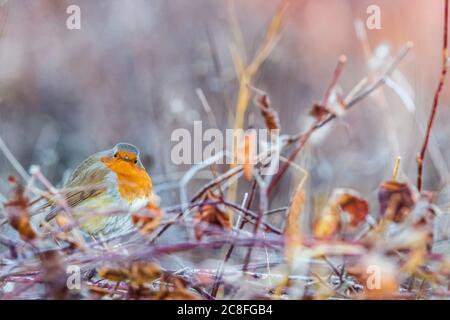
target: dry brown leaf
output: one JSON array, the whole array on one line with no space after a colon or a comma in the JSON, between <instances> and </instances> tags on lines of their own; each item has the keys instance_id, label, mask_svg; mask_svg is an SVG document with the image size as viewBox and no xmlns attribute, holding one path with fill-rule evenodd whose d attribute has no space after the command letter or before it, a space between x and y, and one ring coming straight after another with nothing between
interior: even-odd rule
<instances>
[{"instance_id":1,"label":"dry brown leaf","mask_svg":"<svg viewBox=\"0 0 450 320\"><path fill-rule=\"evenodd\" d=\"M129 288L128 294L131 299L146 299L169 300L190 300L199 299L199 297L189 291L186 283L182 278L172 274L163 272L159 266L153 263L142 261L138 261L126 267L107 267L99 268L98 273L100 277L116 282L124 282L128 284ZM149 287L151 283L159 279L159 290ZM101 294L109 294L109 291L105 292L95 292Z\"/></svg>"},{"instance_id":2,"label":"dry brown leaf","mask_svg":"<svg viewBox=\"0 0 450 320\"><path fill-rule=\"evenodd\" d=\"M356 191L349 189L336 189L330 198L329 202L322 212L314 227L314 235L319 238L329 238L333 236L343 228L343 227L353 229L361 225L365 220L369 210L368 204Z\"/></svg>"},{"instance_id":3,"label":"dry brown leaf","mask_svg":"<svg viewBox=\"0 0 450 320\"><path fill-rule=\"evenodd\" d=\"M153 231L160 225L163 214L163 212L157 205L153 204L148 204L147 206L137 212L132 214L132 221L134 225L138 228L140 233L143 235L149 234Z\"/></svg>"},{"instance_id":4,"label":"dry brown leaf","mask_svg":"<svg viewBox=\"0 0 450 320\"><path fill-rule=\"evenodd\" d=\"M30 241L36 238L36 233L33 228L31 224L29 212L29 205L28 200L24 193L24 189L22 185L15 180L14 178L10 178L10 182L14 185L12 193L11 199L4 204L6 213L9 223L19 234L22 239L26 241Z\"/></svg>"},{"instance_id":5,"label":"dry brown leaf","mask_svg":"<svg viewBox=\"0 0 450 320\"><path fill-rule=\"evenodd\" d=\"M369 211L369 207L367 202L358 195L356 193L344 192L337 199L336 203L340 208L343 213L347 213L350 216L349 223L351 227L357 227L363 222L364 222Z\"/></svg>"},{"instance_id":6,"label":"dry brown leaf","mask_svg":"<svg viewBox=\"0 0 450 320\"><path fill-rule=\"evenodd\" d=\"M380 214L381 216L398 223L402 222L409 214L413 208L416 202L414 192L408 184L395 181L386 181L381 184L378 191L378 198L380 206Z\"/></svg>"},{"instance_id":7,"label":"dry brown leaf","mask_svg":"<svg viewBox=\"0 0 450 320\"><path fill-rule=\"evenodd\" d=\"M319 104L314 104L309 113L309 115L316 119L317 121L321 121L327 116L331 113L328 108Z\"/></svg>"},{"instance_id":8,"label":"dry brown leaf","mask_svg":"<svg viewBox=\"0 0 450 320\"><path fill-rule=\"evenodd\" d=\"M261 114L265 120L265 124L267 129L272 130L280 129L280 124L278 114L276 110L271 107L270 101L266 93L265 93L260 90L257 91L259 92L255 97L254 102L260 109Z\"/></svg>"},{"instance_id":9,"label":"dry brown leaf","mask_svg":"<svg viewBox=\"0 0 450 320\"><path fill-rule=\"evenodd\" d=\"M98 268L97 271L99 277L112 281L116 282L127 281L129 277L129 270L126 268L117 268L105 266L104 267Z\"/></svg>"},{"instance_id":10,"label":"dry brown leaf","mask_svg":"<svg viewBox=\"0 0 450 320\"><path fill-rule=\"evenodd\" d=\"M231 217L229 213L225 211L220 209L218 204L205 204L200 206L198 211L194 217L196 224L194 228L194 232L197 240L199 240L205 235L209 235L214 233L208 230L208 225L212 225L220 228L221 229L227 230L231 229L232 225ZM211 201L217 201L221 199L211 191L208 190L202 200L206 202Z\"/></svg>"},{"instance_id":11,"label":"dry brown leaf","mask_svg":"<svg viewBox=\"0 0 450 320\"><path fill-rule=\"evenodd\" d=\"M103 297L111 294L111 293L110 289L106 288L99 287L98 285L88 284L87 286L90 292L91 293L99 297Z\"/></svg>"},{"instance_id":12,"label":"dry brown leaf","mask_svg":"<svg viewBox=\"0 0 450 320\"><path fill-rule=\"evenodd\" d=\"M153 263L142 261L138 261L131 264L127 267L102 267L97 270L99 277L116 282L126 282L129 286L129 296L134 299L147 297L149 295L154 294L146 287L161 276L162 272L159 266Z\"/></svg>"},{"instance_id":13,"label":"dry brown leaf","mask_svg":"<svg viewBox=\"0 0 450 320\"><path fill-rule=\"evenodd\" d=\"M136 289L148 283L152 282L160 277L162 273L160 267L154 263L140 262L136 262L131 265L129 272L129 282L131 287Z\"/></svg>"}]
</instances>

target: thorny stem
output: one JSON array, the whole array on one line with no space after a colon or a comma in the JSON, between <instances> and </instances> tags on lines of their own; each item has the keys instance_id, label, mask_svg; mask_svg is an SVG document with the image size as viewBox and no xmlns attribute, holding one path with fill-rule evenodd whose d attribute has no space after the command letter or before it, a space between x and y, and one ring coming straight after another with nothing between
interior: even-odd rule
<instances>
[{"instance_id":1,"label":"thorny stem","mask_svg":"<svg viewBox=\"0 0 450 320\"><path fill-rule=\"evenodd\" d=\"M191 200L191 202L193 202L199 199L205 192L211 188L212 188L224 181L232 177L242 171L242 166L238 167L236 167L228 171L224 174L218 177L207 184L200 190L195 194ZM166 224L156 235L151 242L152 243L153 243L164 233L177 221L182 218L185 212L186 211L182 211L173 219L171 223Z\"/></svg>"},{"instance_id":2,"label":"thorny stem","mask_svg":"<svg viewBox=\"0 0 450 320\"><path fill-rule=\"evenodd\" d=\"M258 214L246 208L244 208L239 205L222 199L223 200L209 201L203 201L192 203L187 206L187 210L200 206L205 205L217 205L222 204L226 206L236 210L240 212L244 215L243 217L245 222L253 223L256 218L257 220ZM264 227L269 231L273 232L272 233L280 235L282 231L268 223L263 222ZM172 221L168 222L168 224L173 225L178 219L179 215L184 212L180 212ZM174 211L172 209L167 212ZM264 216L266 213L264 211Z\"/></svg>"},{"instance_id":3,"label":"thorny stem","mask_svg":"<svg viewBox=\"0 0 450 320\"><path fill-rule=\"evenodd\" d=\"M417 157L418 168L417 183L417 187L420 192L422 188L423 164L432 128L438 107L440 95L443 87L447 71L448 44L448 5L449 1L445 0L444 9L443 51L442 52L442 64L439 82L434 96L433 103L430 115L428 121L427 127L424 140L419 154Z\"/></svg>"},{"instance_id":4,"label":"thorny stem","mask_svg":"<svg viewBox=\"0 0 450 320\"><path fill-rule=\"evenodd\" d=\"M218 289L220 284L219 280L223 277L223 268L221 269L219 273L215 280L211 294L214 297L216 297ZM252 204L254 197L257 184L256 180L254 180L252 184L252 187L250 192L250 196L245 208L247 210L249 210ZM224 258L222 266L223 266L228 262L235 247L234 244L231 244ZM245 225L247 221L248 220L242 219L239 225L239 230L242 230Z\"/></svg>"},{"instance_id":5,"label":"thorny stem","mask_svg":"<svg viewBox=\"0 0 450 320\"><path fill-rule=\"evenodd\" d=\"M191 202L193 202L201 198L206 191L219 185L224 181L234 176L242 171L243 169L242 165L233 168L229 170L220 176L210 182L203 187L192 197ZM150 243L153 243L164 233L177 221L183 217L187 210L181 212L173 219L171 223L166 224L156 235ZM235 206L236 209L240 208L240 207L230 203L226 203L224 200L223 204L231 206ZM275 232L276 229L268 227ZM250 212L246 209L244 213ZM267 224L264 225L267 227Z\"/></svg>"},{"instance_id":6,"label":"thorny stem","mask_svg":"<svg viewBox=\"0 0 450 320\"><path fill-rule=\"evenodd\" d=\"M258 224L258 219L260 220L258 225L262 225L269 231L270 231L275 234L280 235L282 234L282 231L279 229L266 222L259 219L260 215L259 213L257 214L252 211L243 208L235 204L227 202L228 201L222 201L223 205L229 206L239 211L240 211L246 215L244 218L246 219L246 222L253 222L248 219L247 215L254 219L256 218L257 219L256 224ZM261 214L264 215L264 214L265 213Z\"/></svg>"},{"instance_id":7,"label":"thorny stem","mask_svg":"<svg viewBox=\"0 0 450 320\"><path fill-rule=\"evenodd\" d=\"M267 187L260 187L260 207L258 211L257 221L254 225L253 234L256 237L258 233L260 226L263 222L262 220L263 216L263 212L267 211L268 207L267 201L268 197L268 191ZM250 246L247 252L247 254L244 261L244 266L243 270L246 271L248 270L248 266L250 262L252 253L253 246Z\"/></svg>"}]
</instances>

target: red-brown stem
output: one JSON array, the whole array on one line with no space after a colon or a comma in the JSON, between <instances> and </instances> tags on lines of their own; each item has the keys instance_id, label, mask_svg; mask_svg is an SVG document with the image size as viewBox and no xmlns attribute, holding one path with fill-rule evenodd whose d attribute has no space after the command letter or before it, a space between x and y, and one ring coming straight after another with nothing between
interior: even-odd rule
<instances>
[{"instance_id":1,"label":"red-brown stem","mask_svg":"<svg viewBox=\"0 0 450 320\"><path fill-rule=\"evenodd\" d=\"M423 164L432 128L437 110L439 102L440 95L443 87L445 78L447 71L448 42L448 35L447 37L448 29L448 0L445 0L444 11L444 20L443 43L442 62L442 66L440 76L439 83L434 96L433 103L430 115L428 122L424 141L421 149L419 154L417 158L418 166L417 187L420 192L422 188Z\"/></svg>"}]
</instances>

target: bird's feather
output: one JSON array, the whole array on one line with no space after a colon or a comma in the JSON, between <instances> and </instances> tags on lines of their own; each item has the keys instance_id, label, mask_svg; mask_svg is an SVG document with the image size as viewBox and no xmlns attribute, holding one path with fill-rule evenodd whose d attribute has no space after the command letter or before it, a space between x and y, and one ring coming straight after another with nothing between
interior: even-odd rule
<instances>
[{"instance_id":1,"label":"bird's feather","mask_svg":"<svg viewBox=\"0 0 450 320\"><path fill-rule=\"evenodd\" d=\"M62 193L66 202L69 207L73 207L78 206L85 201L89 199L94 198L108 191L105 182L107 176L110 172L99 160L100 157L105 155L108 151L95 154L83 161L73 172L65 183ZM61 211L61 207L57 204L55 200L50 200L42 207L52 207L52 209L45 218L46 221L50 221Z\"/></svg>"}]
</instances>

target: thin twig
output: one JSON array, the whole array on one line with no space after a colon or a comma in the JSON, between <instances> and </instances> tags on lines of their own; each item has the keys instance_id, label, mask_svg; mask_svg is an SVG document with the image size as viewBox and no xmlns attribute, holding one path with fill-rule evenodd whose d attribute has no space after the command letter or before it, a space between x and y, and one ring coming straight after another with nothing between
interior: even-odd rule
<instances>
[{"instance_id":1,"label":"thin twig","mask_svg":"<svg viewBox=\"0 0 450 320\"><path fill-rule=\"evenodd\" d=\"M347 60L346 56L342 55L338 60L338 62L333 74L333 76L326 90L322 100L322 106L326 107L328 104L329 99L331 95L331 94L336 86L343 69L344 66Z\"/></svg>"},{"instance_id":2,"label":"thin twig","mask_svg":"<svg viewBox=\"0 0 450 320\"><path fill-rule=\"evenodd\" d=\"M218 123L213 112L212 113L212 109L202 89L201 88L197 88L196 91L196 93L207 115L211 125L215 128L219 128Z\"/></svg>"},{"instance_id":3,"label":"thin twig","mask_svg":"<svg viewBox=\"0 0 450 320\"><path fill-rule=\"evenodd\" d=\"M448 5L449 1L445 0L444 9L443 43L442 60L442 64L440 76L438 86L435 93L432 107L428 122L425 136L420 152L417 157L418 168L417 183L417 188L420 192L422 188L423 164L424 160L431 133L432 128L438 107L440 95L442 90L447 72L448 43Z\"/></svg>"},{"instance_id":4,"label":"thin twig","mask_svg":"<svg viewBox=\"0 0 450 320\"><path fill-rule=\"evenodd\" d=\"M231 255L231 253L235 247L232 243L229 248L216 273L214 282L213 287L211 291L211 296L216 297L220 285L220 281L223 277L224 267L228 261L228 260ZM247 202L248 197L248 193L246 193L243 200L242 205L243 208L244 206L247 210L248 209ZM239 218L238 217L237 225L241 226L240 225L241 223ZM237 232L238 232L243 228L239 227Z\"/></svg>"},{"instance_id":5,"label":"thin twig","mask_svg":"<svg viewBox=\"0 0 450 320\"><path fill-rule=\"evenodd\" d=\"M30 178L30 176L19 162L14 156L9 149L1 137L0 138L0 149L3 153L7 159L22 178L24 181L28 181Z\"/></svg>"}]
</instances>

